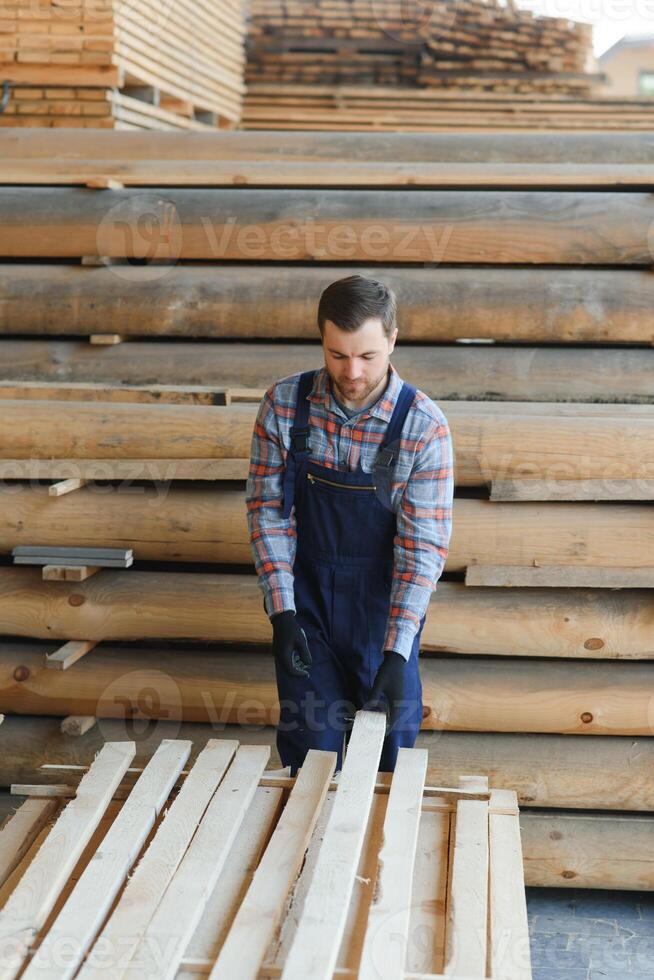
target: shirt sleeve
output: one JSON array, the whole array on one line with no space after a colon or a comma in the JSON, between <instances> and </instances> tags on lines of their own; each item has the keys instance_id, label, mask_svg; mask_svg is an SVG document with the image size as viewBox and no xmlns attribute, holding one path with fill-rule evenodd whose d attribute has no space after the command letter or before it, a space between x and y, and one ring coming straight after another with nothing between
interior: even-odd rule
<instances>
[{"instance_id":1,"label":"shirt sleeve","mask_svg":"<svg viewBox=\"0 0 654 980\"><path fill-rule=\"evenodd\" d=\"M264 595L264 609L269 616L287 610L295 611L293 566L296 552L296 521L293 507L289 519L283 519L283 486L287 453L282 440L274 407L274 385L266 393L259 407L252 436L250 462L246 491L246 501L249 536L259 585Z\"/></svg>"},{"instance_id":2,"label":"shirt sleeve","mask_svg":"<svg viewBox=\"0 0 654 980\"><path fill-rule=\"evenodd\" d=\"M396 517L396 534L394 540L394 565L389 616L383 650L394 650L408 660L414 639L446 561L452 525L452 508L454 488L454 465L451 435L447 421L442 417L433 421L420 440L416 450L414 464L402 495Z\"/></svg>"}]
</instances>

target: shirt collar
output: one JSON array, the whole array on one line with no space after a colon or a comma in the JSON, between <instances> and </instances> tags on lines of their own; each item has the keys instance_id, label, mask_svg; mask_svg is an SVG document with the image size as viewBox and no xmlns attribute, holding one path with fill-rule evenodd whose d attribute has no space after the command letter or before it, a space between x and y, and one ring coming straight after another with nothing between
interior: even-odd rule
<instances>
[{"instance_id":1,"label":"shirt collar","mask_svg":"<svg viewBox=\"0 0 654 980\"><path fill-rule=\"evenodd\" d=\"M395 368L389 363L389 379L386 388L376 402L364 411L368 414L387 422L391 419L403 382ZM327 369L323 367L316 372L311 393L307 396L309 401L319 404L323 404L327 410L335 414L343 415L333 398L330 379Z\"/></svg>"}]
</instances>

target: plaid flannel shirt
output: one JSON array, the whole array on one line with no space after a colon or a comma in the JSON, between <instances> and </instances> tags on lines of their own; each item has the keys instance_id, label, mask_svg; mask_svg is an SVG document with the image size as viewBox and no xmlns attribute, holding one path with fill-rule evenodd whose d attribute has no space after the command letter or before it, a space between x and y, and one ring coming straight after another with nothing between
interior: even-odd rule
<instances>
[{"instance_id":1,"label":"plaid flannel shirt","mask_svg":"<svg viewBox=\"0 0 654 980\"><path fill-rule=\"evenodd\" d=\"M451 532L454 465L451 438L447 420L437 405L422 392L418 391L405 421L393 473L390 501L397 518L393 549L394 564L389 615L383 650L394 650L408 660L415 635L445 565ZM246 495L248 525L255 566L268 615L287 610L295 611L293 570L297 534L294 508L289 518L283 520L283 481L297 396L299 373L272 384L260 403L254 427ZM395 368L390 364L388 385L378 402L349 420L333 398L328 372L324 367L316 373L311 394L310 425L311 458L320 465L338 470L356 471L360 460L365 472L371 472L403 383Z\"/></svg>"}]
</instances>

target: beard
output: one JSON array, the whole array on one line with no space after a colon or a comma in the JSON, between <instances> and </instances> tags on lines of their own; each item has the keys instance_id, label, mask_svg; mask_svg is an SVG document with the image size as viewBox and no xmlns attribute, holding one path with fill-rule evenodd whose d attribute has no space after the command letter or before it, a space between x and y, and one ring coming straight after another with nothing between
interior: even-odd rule
<instances>
[{"instance_id":1,"label":"beard","mask_svg":"<svg viewBox=\"0 0 654 980\"><path fill-rule=\"evenodd\" d=\"M388 375L388 360L385 368L374 380L358 384L353 388L349 389L342 387L328 369L328 371L331 381L339 398L344 401L349 401L358 404L365 403L366 400L375 390Z\"/></svg>"}]
</instances>

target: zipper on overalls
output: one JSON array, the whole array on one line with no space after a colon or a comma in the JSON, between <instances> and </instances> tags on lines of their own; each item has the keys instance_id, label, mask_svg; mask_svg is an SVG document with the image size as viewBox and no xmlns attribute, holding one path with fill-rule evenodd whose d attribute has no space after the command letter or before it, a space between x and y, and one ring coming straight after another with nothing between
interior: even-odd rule
<instances>
[{"instance_id":1,"label":"zipper on overalls","mask_svg":"<svg viewBox=\"0 0 654 980\"><path fill-rule=\"evenodd\" d=\"M328 480L323 478L317 477L312 474L308 473L307 478L311 483L318 482L344 489L364 490L371 491L376 491L376 486L353 485L343 484Z\"/></svg>"}]
</instances>

